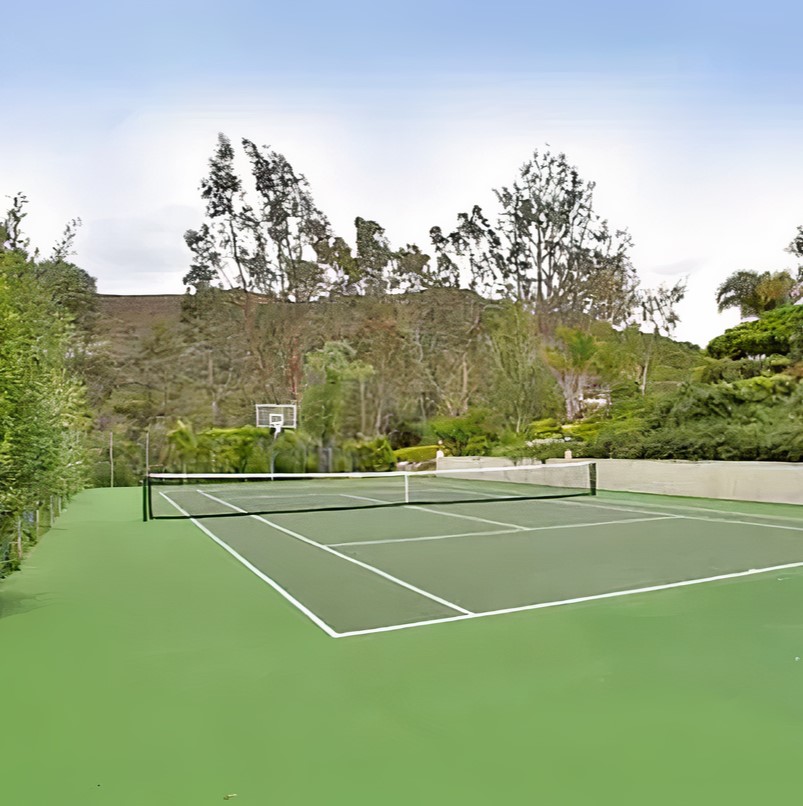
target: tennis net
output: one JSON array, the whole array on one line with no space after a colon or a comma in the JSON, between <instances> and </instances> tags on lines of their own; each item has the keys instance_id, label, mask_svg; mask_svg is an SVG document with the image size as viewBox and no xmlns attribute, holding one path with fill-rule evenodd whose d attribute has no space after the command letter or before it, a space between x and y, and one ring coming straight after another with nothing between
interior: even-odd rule
<instances>
[{"instance_id":1,"label":"tennis net","mask_svg":"<svg viewBox=\"0 0 803 806\"><path fill-rule=\"evenodd\" d=\"M472 503L522 499L552 498L596 494L596 465L590 461L558 464L438 470L425 472L398 471L366 473L187 474L169 473L152 473L145 478L143 488L143 519L222 517L226 516L366 508L410 505Z\"/></svg>"}]
</instances>

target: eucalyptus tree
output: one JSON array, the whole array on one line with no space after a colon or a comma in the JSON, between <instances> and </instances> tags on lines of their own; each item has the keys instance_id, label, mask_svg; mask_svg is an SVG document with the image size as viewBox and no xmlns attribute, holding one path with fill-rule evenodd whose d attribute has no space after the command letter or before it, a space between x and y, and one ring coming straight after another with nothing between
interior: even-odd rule
<instances>
[{"instance_id":1,"label":"eucalyptus tree","mask_svg":"<svg viewBox=\"0 0 803 806\"><path fill-rule=\"evenodd\" d=\"M469 213L459 213L457 227L447 235L437 226L431 228L430 237L436 256L436 272L437 284L446 287L467 287L473 291L481 291L494 288L498 277L505 272L501 242L497 233L478 205L474 205Z\"/></svg>"},{"instance_id":2,"label":"eucalyptus tree","mask_svg":"<svg viewBox=\"0 0 803 806\"><path fill-rule=\"evenodd\" d=\"M212 285L294 301L306 301L321 295L324 285L324 269L317 260L316 246L329 238L331 234L327 217L315 206L307 179L297 172L283 155L267 146L259 147L249 140L242 139L242 147L249 164L253 187L250 194L235 169L236 153L228 137L221 133L215 150L209 162L209 175L201 181L201 196L206 202L206 220L199 229L187 230L185 240L194 257L190 269L184 279L185 284L196 289Z\"/></svg>"},{"instance_id":3,"label":"eucalyptus tree","mask_svg":"<svg viewBox=\"0 0 803 806\"><path fill-rule=\"evenodd\" d=\"M576 168L569 164L565 155L537 151L522 166L514 183L494 191L499 207L496 220L492 222L477 205L469 213L460 213L455 231L445 234L436 226L430 232L440 271L483 293L519 301L536 313L562 319L586 315L603 318L615 325L625 321L635 305L638 283L635 270L629 257L632 241L626 230L613 230L594 208L594 183L583 180Z\"/></svg>"}]
</instances>

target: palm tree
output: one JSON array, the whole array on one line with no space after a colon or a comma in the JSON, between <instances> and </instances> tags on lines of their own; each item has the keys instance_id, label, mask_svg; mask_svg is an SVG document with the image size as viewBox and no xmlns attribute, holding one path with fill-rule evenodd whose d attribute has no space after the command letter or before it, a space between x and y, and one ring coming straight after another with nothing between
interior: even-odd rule
<instances>
[{"instance_id":1,"label":"palm tree","mask_svg":"<svg viewBox=\"0 0 803 806\"><path fill-rule=\"evenodd\" d=\"M788 271L768 272L742 271L732 273L719 287L716 294L719 312L738 306L742 318L755 317L781 306L793 303L801 298L801 288Z\"/></svg>"}]
</instances>

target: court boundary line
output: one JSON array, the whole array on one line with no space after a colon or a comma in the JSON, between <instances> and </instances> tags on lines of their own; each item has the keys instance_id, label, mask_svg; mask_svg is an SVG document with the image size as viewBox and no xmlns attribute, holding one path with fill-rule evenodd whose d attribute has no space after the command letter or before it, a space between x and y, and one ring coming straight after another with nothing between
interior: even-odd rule
<instances>
[{"instance_id":1,"label":"court boundary line","mask_svg":"<svg viewBox=\"0 0 803 806\"><path fill-rule=\"evenodd\" d=\"M745 577L803 567L803 561L723 574L631 589L622 590L527 605L430 620L391 625L375 628L336 633L335 638L347 638L428 626L438 624L462 621L556 607L599 600L617 598L636 594L649 593Z\"/></svg>"},{"instance_id":2,"label":"court boundary line","mask_svg":"<svg viewBox=\"0 0 803 806\"><path fill-rule=\"evenodd\" d=\"M176 503L160 491L167 501L183 514L188 517L191 522L218 545L274 590L310 620L314 624L331 638L338 638L341 634L329 625L319 616L297 599L278 583L251 563L199 521L191 516Z\"/></svg>"},{"instance_id":3,"label":"court boundary line","mask_svg":"<svg viewBox=\"0 0 803 806\"><path fill-rule=\"evenodd\" d=\"M563 529L571 529L635 523L642 523L663 520L673 520L684 519L682 515L673 515L669 514L664 516L575 524L560 524L548 526L532 527L523 527L515 529L481 532L470 532L457 534L424 536L405 538L362 541L354 541L326 544L335 547L373 545L430 541L457 538L492 536Z\"/></svg>"},{"instance_id":4,"label":"court boundary line","mask_svg":"<svg viewBox=\"0 0 803 806\"><path fill-rule=\"evenodd\" d=\"M364 569L413 592L457 612L470 616L474 612L405 581L369 564L335 550L324 544L319 543L306 536L271 521L257 514L252 514L248 516L306 544L321 550ZM196 490L201 494L219 503L246 514L247 512L238 507L201 490Z\"/></svg>"},{"instance_id":5,"label":"court boundary line","mask_svg":"<svg viewBox=\"0 0 803 806\"><path fill-rule=\"evenodd\" d=\"M721 517L719 518L704 516L697 516L683 514L675 516L676 518L706 522L713 522L760 527L762 528L779 529L803 532L803 526L795 526L783 524L763 523L752 521L739 520ZM581 503L569 500L557 500L554 502L563 505L599 508L627 512L640 512L646 514L665 514L667 513L649 512L643 510L596 503L597 502Z\"/></svg>"},{"instance_id":6,"label":"court boundary line","mask_svg":"<svg viewBox=\"0 0 803 806\"><path fill-rule=\"evenodd\" d=\"M729 511L707 507L699 507L671 503L669 504L656 504L659 506L672 509L688 510L694 512L708 512L723 515L731 514L746 517L753 517L762 519L779 520L784 520L796 522L800 522L803 517L803 506L799 505L801 509L801 517L797 518L789 515L764 515L756 513L749 513L735 510ZM783 506L797 506L793 504L780 504ZM623 502L627 506L627 502Z\"/></svg>"}]
</instances>

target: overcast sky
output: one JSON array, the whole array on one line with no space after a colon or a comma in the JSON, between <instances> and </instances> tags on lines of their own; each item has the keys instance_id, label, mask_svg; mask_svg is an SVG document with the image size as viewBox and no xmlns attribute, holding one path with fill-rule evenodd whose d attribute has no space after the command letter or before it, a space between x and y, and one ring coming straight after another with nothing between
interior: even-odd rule
<instances>
[{"instance_id":1,"label":"overcast sky","mask_svg":"<svg viewBox=\"0 0 803 806\"><path fill-rule=\"evenodd\" d=\"M9 4L3 10L2 125L0 129L0 195L24 191L31 200L27 228L36 243L48 250L69 218L82 218L76 262L97 278L100 293L180 293L189 258L181 234L202 222L198 188L219 131L272 146L309 178L316 200L339 232L351 240L355 216L371 217L384 225L394 246L414 241L427 250L430 226L452 227L456 213L491 201L491 189L512 182L517 169L537 147L565 152L584 178L597 182L597 211L635 239L634 260L646 286L688 277L688 291L676 337L702 343L737 321L737 312L717 316L713 292L736 269L780 269L794 265L784 249L803 220L803 61L800 57L803 4L788 2L608 2L420 2L245 2L86 2Z\"/></svg>"}]
</instances>

